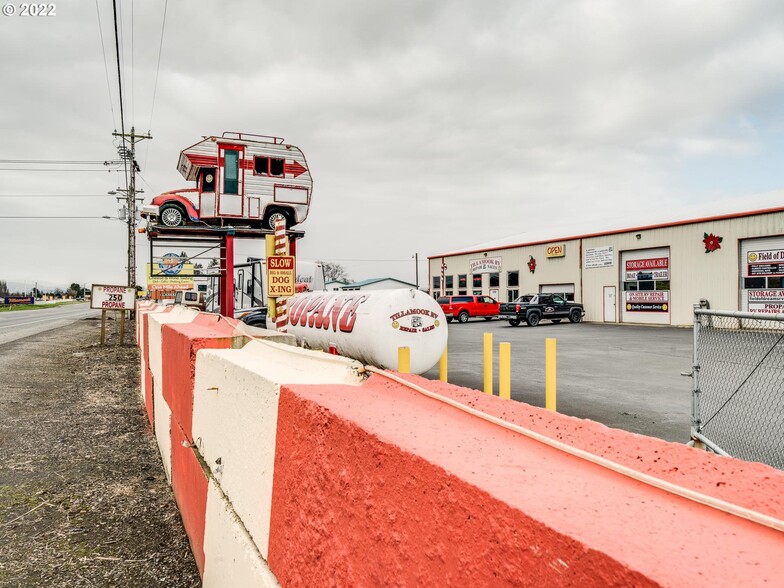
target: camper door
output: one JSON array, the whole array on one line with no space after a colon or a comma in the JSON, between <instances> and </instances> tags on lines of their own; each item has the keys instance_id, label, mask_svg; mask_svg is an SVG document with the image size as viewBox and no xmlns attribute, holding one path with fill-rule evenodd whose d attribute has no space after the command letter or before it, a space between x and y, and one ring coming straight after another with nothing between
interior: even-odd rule
<instances>
[{"instance_id":1,"label":"camper door","mask_svg":"<svg viewBox=\"0 0 784 588\"><path fill-rule=\"evenodd\" d=\"M217 195L217 216L224 217L242 217L244 213L244 146L219 144L218 173L218 182L216 187Z\"/></svg>"}]
</instances>

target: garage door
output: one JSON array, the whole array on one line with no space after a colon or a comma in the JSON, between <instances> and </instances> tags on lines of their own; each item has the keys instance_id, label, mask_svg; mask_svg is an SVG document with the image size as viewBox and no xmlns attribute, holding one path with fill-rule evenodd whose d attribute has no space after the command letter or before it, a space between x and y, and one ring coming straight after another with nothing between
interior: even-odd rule
<instances>
[{"instance_id":1,"label":"garage door","mask_svg":"<svg viewBox=\"0 0 784 588\"><path fill-rule=\"evenodd\" d=\"M557 294L570 301L574 301L575 286L572 282L571 284L556 284L540 285L539 289L539 293L546 294Z\"/></svg>"},{"instance_id":2,"label":"garage door","mask_svg":"<svg viewBox=\"0 0 784 588\"><path fill-rule=\"evenodd\" d=\"M668 247L634 250L621 252L621 271L622 297L619 301L621 306L621 321L626 322L650 324L670 324L670 255Z\"/></svg>"},{"instance_id":3,"label":"garage door","mask_svg":"<svg viewBox=\"0 0 784 588\"><path fill-rule=\"evenodd\" d=\"M739 271L741 310L745 311L769 313L784 313L784 236L742 240L741 245Z\"/></svg>"}]
</instances>

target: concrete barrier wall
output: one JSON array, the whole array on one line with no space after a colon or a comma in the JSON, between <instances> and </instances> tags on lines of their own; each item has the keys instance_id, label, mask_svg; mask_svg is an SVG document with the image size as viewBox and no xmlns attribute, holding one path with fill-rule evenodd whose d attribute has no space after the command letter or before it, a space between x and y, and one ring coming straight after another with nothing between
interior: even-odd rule
<instances>
[{"instance_id":1,"label":"concrete barrier wall","mask_svg":"<svg viewBox=\"0 0 784 588\"><path fill-rule=\"evenodd\" d=\"M143 373L150 373L156 436L205 586L344 585L687 585L775 585L784 574L783 533L672 495L596 466L442 403L374 373L369 379L357 362L293 347L290 335L281 343L263 339L281 337L208 315L167 314L153 308L138 320L143 332L146 321L150 337L141 336ZM438 382L407 375L411 381L474 408L638 470L779 519L784 519L784 474L761 464L751 464L632 434Z\"/></svg>"}]
</instances>

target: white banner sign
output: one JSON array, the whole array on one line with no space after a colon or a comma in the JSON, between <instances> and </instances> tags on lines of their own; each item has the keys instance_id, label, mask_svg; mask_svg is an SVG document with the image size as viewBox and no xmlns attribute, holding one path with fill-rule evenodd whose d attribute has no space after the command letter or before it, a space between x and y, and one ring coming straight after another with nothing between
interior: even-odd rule
<instances>
[{"instance_id":1,"label":"white banner sign","mask_svg":"<svg viewBox=\"0 0 784 588\"><path fill-rule=\"evenodd\" d=\"M95 309L110 310L133 310L136 297L136 290L132 287L108 285L93 285L91 292L91 308Z\"/></svg>"},{"instance_id":2,"label":"white banner sign","mask_svg":"<svg viewBox=\"0 0 784 588\"><path fill-rule=\"evenodd\" d=\"M610 267L614 265L614 253L613 246L605 246L607 247L587 248L585 250L584 268L588 269L593 268Z\"/></svg>"},{"instance_id":3,"label":"white banner sign","mask_svg":"<svg viewBox=\"0 0 784 588\"><path fill-rule=\"evenodd\" d=\"M501 257L489 257L469 261L469 270L471 274L495 273L501 271Z\"/></svg>"}]
</instances>

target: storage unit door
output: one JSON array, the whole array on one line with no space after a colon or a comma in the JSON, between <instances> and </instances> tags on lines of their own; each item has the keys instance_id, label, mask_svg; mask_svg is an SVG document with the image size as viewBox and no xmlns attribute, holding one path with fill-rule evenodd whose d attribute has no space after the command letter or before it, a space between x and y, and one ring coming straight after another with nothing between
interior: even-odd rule
<instances>
[{"instance_id":1,"label":"storage unit door","mask_svg":"<svg viewBox=\"0 0 784 588\"><path fill-rule=\"evenodd\" d=\"M556 284L540 285L539 289L539 293L544 294L554 294L562 296L565 300L574 301L575 286L572 282L571 284Z\"/></svg>"},{"instance_id":2,"label":"storage unit door","mask_svg":"<svg viewBox=\"0 0 784 588\"><path fill-rule=\"evenodd\" d=\"M621 308L621 322L652 324L670 324L670 253L668 247L634 250L621 252L621 296L618 301Z\"/></svg>"}]
</instances>

